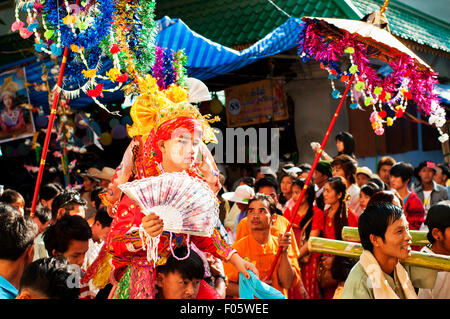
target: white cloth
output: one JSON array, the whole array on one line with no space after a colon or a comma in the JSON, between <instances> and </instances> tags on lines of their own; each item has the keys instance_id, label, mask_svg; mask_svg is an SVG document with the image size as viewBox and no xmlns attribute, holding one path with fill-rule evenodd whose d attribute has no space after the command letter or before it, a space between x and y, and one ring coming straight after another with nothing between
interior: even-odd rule
<instances>
[{"instance_id":1,"label":"white cloth","mask_svg":"<svg viewBox=\"0 0 450 319\"><path fill-rule=\"evenodd\" d=\"M450 272L446 272L440 271L437 275L434 287L431 289L425 289L421 288L418 295L419 299L450 299ZM433 251L425 246L421 250L421 252L426 253L433 253Z\"/></svg>"},{"instance_id":2,"label":"white cloth","mask_svg":"<svg viewBox=\"0 0 450 319\"><path fill-rule=\"evenodd\" d=\"M346 192L350 195L350 198L347 203L348 207L352 209L353 213L354 213L358 216L360 216L361 215L363 211L360 206L359 201L360 188L356 184L352 184L347 190Z\"/></svg>"},{"instance_id":3,"label":"white cloth","mask_svg":"<svg viewBox=\"0 0 450 319\"><path fill-rule=\"evenodd\" d=\"M43 233L42 233L37 236L36 237L34 241L34 254L33 261L34 261L41 258L48 258L49 256L47 251L45 247L45 244L43 240Z\"/></svg>"},{"instance_id":4,"label":"white cloth","mask_svg":"<svg viewBox=\"0 0 450 319\"><path fill-rule=\"evenodd\" d=\"M394 291L389 284L383 274L383 272L378 262L370 251L363 250L359 261L369 278L371 282L375 299L400 299ZM406 298L409 299L416 299L418 298L407 272L399 262L398 262L395 268L396 273L401 285Z\"/></svg>"}]
</instances>

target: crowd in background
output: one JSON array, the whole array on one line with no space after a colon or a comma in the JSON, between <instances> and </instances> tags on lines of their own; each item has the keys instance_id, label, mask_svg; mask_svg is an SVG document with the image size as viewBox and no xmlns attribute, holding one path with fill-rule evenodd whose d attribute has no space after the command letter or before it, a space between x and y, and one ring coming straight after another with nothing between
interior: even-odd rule
<instances>
[{"instance_id":1,"label":"crowd in background","mask_svg":"<svg viewBox=\"0 0 450 319\"><path fill-rule=\"evenodd\" d=\"M240 179L229 181L225 170L220 173L222 188L218 194L220 205L217 227L226 241L242 256L256 265L261 280L276 289L289 299L319 299L344 298L346 294L345 284L358 260L334 255L308 251L308 238L315 237L342 240L342 230L344 226L358 227L360 216L375 207L389 203L399 207L406 219L408 229L428 232L429 246L412 246L413 250L423 250L450 256L450 206L449 197L450 169L446 163L421 162L415 169L410 163L400 162L389 156L381 157L374 173L367 167L360 167L354 153L355 147L353 138L348 132L341 132L335 138L337 154L333 157L323 152L309 184L305 185L312 163L286 163L276 172L265 166L249 169L243 166ZM40 186L38 205L32 217L23 195L5 185L0 201L0 298L108 298L108 287L99 290L92 282L86 285L66 284L81 276L97 257L113 220L98 195L104 193L116 170L109 167L92 167L79 175L84 181L74 187L63 188L59 182L49 182ZM239 273L228 263L200 251L191 251L190 257L182 261L169 258L168 263L156 270L164 274L176 273L190 281L205 280L216 293L217 298L239 298ZM450 298L450 279L447 273L441 273L431 289L416 289L419 298ZM207 298L194 292L180 295L177 286L165 284L163 298L170 298L171 293L179 298ZM277 251L281 258L272 270ZM312 143L312 151L320 151L317 143ZM186 255L184 251L177 251L177 256ZM300 203L301 191L305 190ZM291 222L292 228L286 232ZM271 271L275 274L269 278Z\"/></svg>"}]
</instances>

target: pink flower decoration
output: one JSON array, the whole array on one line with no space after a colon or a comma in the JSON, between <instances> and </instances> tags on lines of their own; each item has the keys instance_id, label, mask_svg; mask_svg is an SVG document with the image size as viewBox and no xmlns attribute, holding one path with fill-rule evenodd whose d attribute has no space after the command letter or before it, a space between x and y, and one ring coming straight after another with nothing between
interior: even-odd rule
<instances>
[{"instance_id":1,"label":"pink flower decoration","mask_svg":"<svg viewBox=\"0 0 450 319\"><path fill-rule=\"evenodd\" d=\"M14 22L11 27L11 31L15 32L18 31L24 27L24 23L22 21L18 20Z\"/></svg>"}]
</instances>

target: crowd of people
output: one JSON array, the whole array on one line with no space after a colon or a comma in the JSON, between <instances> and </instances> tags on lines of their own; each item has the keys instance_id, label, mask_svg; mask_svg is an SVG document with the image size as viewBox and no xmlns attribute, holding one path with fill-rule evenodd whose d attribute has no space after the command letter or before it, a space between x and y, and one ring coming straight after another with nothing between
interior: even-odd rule
<instances>
[{"instance_id":1,"label":"crowd of people","mask_svg":"<svg viewBox=\"0 0 450 319\"><path fill-rule=\"evenodd\" d=\"M381 157L375 171L358 165L353 137L347 131L336 135L337 155L333 157L323 152L310 182L306 183L312 164L284 163L276 173L267 166L262 166L236 180L228 181L225 172L218 172L219 186L217 195L220 205L216 228L223 245L219 247L215 240L178 237L180 244L171 245L172 239L161 239L159 253L164 261L156 263L154 270L154 290L139 289L128 283L133 280L144 286L150 264L146 263L145 240L137 230L141 224L147 236L163 236L163 221L153 214L136 218L140 213L129 198L122 199L112 214L103 195L109 193L114 174L121 172L109 167L91 168L81 174L83 184L65 189L57 182L41 185L39 193L39 202L32 216L23 195L5 185L0 201L0 299L39 299L43 298L92 299L147 297L167 299L240 298L240 281L254 275L287 299L390 298L450 298L450 273L419 267L403 267L398 261L409 256L411 250L450 256L450 169L446 163L437 164L427 161L414 168L410 163L400 162L389 156ZM359 259L309 251L308 239L315 236L341 241L344 226L358 227L363 253ZM427 232L428 246L411 246L410 230ZM109 268L99 266L99 259L112 254ZM106 272L106 280L101 284L92 269L96 272ZM144 263L138 270L130 260ZM312 143L313 152L320 152L317 143ZM163 157L168 144L160 146Z\"/></svg>"}]
</instances>

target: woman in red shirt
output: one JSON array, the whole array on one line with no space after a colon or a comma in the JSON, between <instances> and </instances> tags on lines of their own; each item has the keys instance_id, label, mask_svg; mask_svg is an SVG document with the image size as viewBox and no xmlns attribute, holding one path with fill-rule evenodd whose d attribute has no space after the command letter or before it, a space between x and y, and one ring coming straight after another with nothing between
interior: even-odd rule
<instances>
[{"instance_id":1,"label":"woman in red shirt","mask_svg":"<svg viewBox=\"0 0 450 319\"><path fill-rule=\"evenodd\" d=\"M323 211L314 205L315 197L315 192L313 184L311 182L308 186L304 196L293 221L292 229L299 247L300 252L298 260L301 270L301 276L303 284L308 295L308 299L320 299L320 291L316 275L317 269L320 259L320 253L310 253L308 250L308 246L307 242L311 232L313 220L313 216L316 214L323 216ZM289 220L293 219L291 211L297 203L306 180L303 178L301 179L294 179L292 186L292 196L293 204L291 208L287 208L284 213L283 216ZM292 291L292 298L296 299L300 299L300 294L296 291Z\"/></svg>"},{"instance_id":2,"label":"woman in red shirt","mask_svg":"<svg viewBox=\"0 0 450 319\"><path fill-rule=\"evenodd\" d=\"M320 211L314 214L310 236L315 237L322 237L330 239L342 240L342 230L344 226L357 227L358 222L358 218L347 205L346 183L344 178L340 177L330 177L326 183L325 182L323 194L324 198L324 203L330 205L324 212ZM325 299L331 299L338 285L337 281L336 283L322 288L322 297ZM327 254L323 254L320 267L322 267L326 270L331 270L331 267L334 255Z\"/></svg>"}]
</instances>

